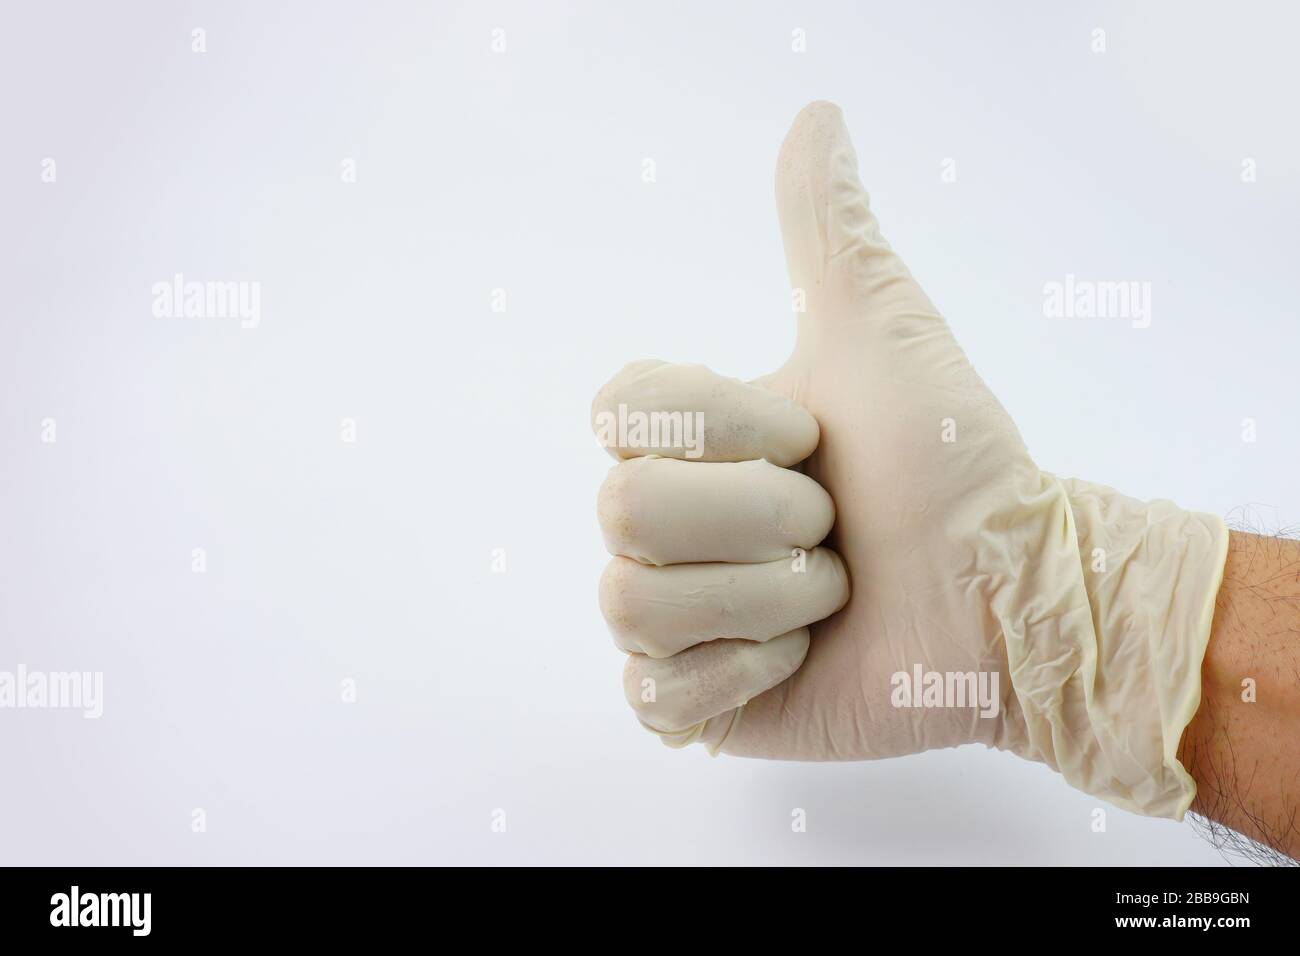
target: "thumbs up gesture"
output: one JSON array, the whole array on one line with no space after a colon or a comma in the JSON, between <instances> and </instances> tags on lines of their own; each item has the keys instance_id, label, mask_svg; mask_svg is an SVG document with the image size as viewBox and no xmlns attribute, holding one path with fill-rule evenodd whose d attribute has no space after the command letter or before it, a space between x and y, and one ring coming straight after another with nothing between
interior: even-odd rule
<instances>
[{"instance_id":1,"label":"thumbs up gesture","mask_svg":"<svg viewBox=\"0 0 1300 956\"><path fill-rule=\"evenodd\" d=\"M748 384L698 366L642 361L627 366L599 391L592 408L592 428L617 460L598 493L598 515L611 560L600 582L600 604L618 646L627 653L625 693L642 724L676 746L700 740L716 753L783 759L838 760L881 758L976 742L1045 762L1078 788L1140 813L1181 818L1196 788L1176 757L1178 741L1200 702L1200 671L1227 547L1227 531L1219 518L1184 511L1167 502L1141 503L1103 486L1058 478L1038 468L1006 410L976 373L942 317L884 238L858 176L857 160L839 108L819 101L799 113L779 153L775 190L790 279L802 304L795 352L778 371Z\"/></svg>"}]
</instances>

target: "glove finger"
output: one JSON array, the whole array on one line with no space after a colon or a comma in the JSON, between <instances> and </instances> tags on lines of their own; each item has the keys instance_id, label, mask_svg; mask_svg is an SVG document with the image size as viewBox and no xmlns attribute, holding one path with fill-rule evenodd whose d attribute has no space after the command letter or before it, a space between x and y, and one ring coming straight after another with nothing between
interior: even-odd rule
<instances>
[{"instance_id":1,"label":"glove finger","mask_svg":"<svg viewBox=\"0 0 1300 956\"><path fill-rule=\"evenodd\" d=\"M817 548L763 564L685 564L662 567L648 566L627 558L615 557L608 564L600 582L600 606L617 645L626 652L664 659L695 645L719 639L735 639L762 642L830 616L844 606L849 596L849 578L838 555L826 548Z\"/></svg>"},{"instance_id":2,"label":"glove finger","mask_svg":"<svg viewBox=\"0 0 1300 956\"><path fill-rule=\"evenodd\" d=\"M932 321L938 318L933 305L884 237L858 173L858 160L840 109L828 102L814 102L805 107L795 118L779 153L776 177L776 195L790 282L807 295L806 311L813 325L825 321L858 321L865 318L890 319L896 315L923 315ZM827 308L829 297L839 303L839 308Z\"/></svg>"},{"instance_id":3,"label":"glove finger","mask_svg":"<svg viewBox=\"0 0 1300 956\"><path fill-rule=\"evenodd\" d=\"M829 495L810 477L761 461L734 463L692 463L666 458L642 458L625 461L611 469L598 494L598 517L609 553L654 565L706 562L759 563L789 557L793 548L811 549L825 537L834 522L834 507Z\"/></svg>"},{"instance_id":4,"label":"glove finger","mask_svg":"<svg viewBox=\"0 0 1300 956\"><path fill-rule=\"evenodd\" d=\"M809 645L809 629L803 627L762 643L732 640L720 640L698 645L662 660L638 654L630 655L624 670L624 694L644 726L660 734L681 737L711 718L732 710L788 678L802 663Z\"/></svg>"},{"instance_id":5,"label":"glove finger","mask_svg":"<svg viewBox=\"0 0 1300 956\"><path fill-rule=\"evenodd\" d=\"M717 374L701 364L671 364L648 359L627 365L599 391L592 404L592 426L601 442L613 456L621 460L648 455L709 462L736 462L765 459L785 468L808 457L818 444L819 428L812 415L786 398L763 388Z\"/></svg>"}]
</instances>

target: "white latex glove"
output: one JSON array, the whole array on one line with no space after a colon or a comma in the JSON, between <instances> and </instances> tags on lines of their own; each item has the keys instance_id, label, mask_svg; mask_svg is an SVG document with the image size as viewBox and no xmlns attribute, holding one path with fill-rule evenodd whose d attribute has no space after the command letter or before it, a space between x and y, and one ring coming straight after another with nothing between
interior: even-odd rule
<instances>
[{"instance_id":1,"label":"white latex glove","mask_svg":"<svg viewBox=\"0 0 1300 956\"><path fill-rule=\"evenodd\" d=\"M1200 671L1227 549L1227 530L1218 517L1186 512L1167 502L1142 503L1099 485L1056 477L1038 469L1008 415L968 362L943 319L881 235L838 107L814 102L799 114L779 153L776 188L790 278L807 295L794 354L780 370L749 386L698 367L639 361L625 368L595 397L592 422L599 432L618 411L703 413L703 455L682 447L620 447L597 509L612 560L601 582L601 606L620 647L629 652L624 689L643 723L675 745L701 739L715 752L782 759L835 760L881 758L977 741L1047 763L1080 789L1138 813L1181 818L1196 788L1176 756L1179 740L1200 702ZM977 706L901 706L899 675L973 673L999 682L995 716ZM797 551L819 545L834 520L831 547L808 550L801 570Z\"/></svg>"}]
</instances>

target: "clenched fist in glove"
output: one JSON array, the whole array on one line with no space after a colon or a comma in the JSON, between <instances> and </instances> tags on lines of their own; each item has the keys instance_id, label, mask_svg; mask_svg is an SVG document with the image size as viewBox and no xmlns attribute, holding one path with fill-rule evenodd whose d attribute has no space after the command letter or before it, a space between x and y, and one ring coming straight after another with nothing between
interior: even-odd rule
<instances>
[{"instance_id":1,"label":"clenched fist in glove","mask_svg":"<svg viewBox=\"0 0 1300 956\"><path fill-rule=\"evenodd\" d=\"M1162 502L1139 502L1104 486L1049 475L1035 464L1010 417L971 366L948 326L879 231L839 109L817 102L800 112L780 151L775 188L790 278L805 300L794 353L781 369L751 384L723 377L701 366L637 361L615 376L594 399L593 425L618 459L599 492L598 516L612 559L600 582L600 603L619 647L630 654L624 676L627 697L645 726L676 745L701 740L715 752L778 759L845 760L886 757L979 742L1049 764L1075 787L1137 812L1181 819L1196 790L1176 751L1200 698L1200 673L1229 539L1222 520Z\"/></svg>"}]
</instances>

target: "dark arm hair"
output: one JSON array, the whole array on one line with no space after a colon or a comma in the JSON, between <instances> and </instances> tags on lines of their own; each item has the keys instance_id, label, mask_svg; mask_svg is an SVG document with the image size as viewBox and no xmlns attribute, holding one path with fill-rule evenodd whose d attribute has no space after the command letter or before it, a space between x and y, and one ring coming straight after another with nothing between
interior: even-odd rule
<instances>
[{"instance_id":1,"label":"dark arm hair","mask_svg":"<svg viewBox=\"0 0 1300 956\"><path fill-rule=\"evenodd\" d=\"M1202 703L1181 740L1179 759L1197 782L1198 794L1191 808L1199 827L1220 850L1266 864L1296 865L1300 852L1300 540L1232 531L1222 587L1218 594L1210 642L1202 667Z\"/></svg>"}]
</instances>

